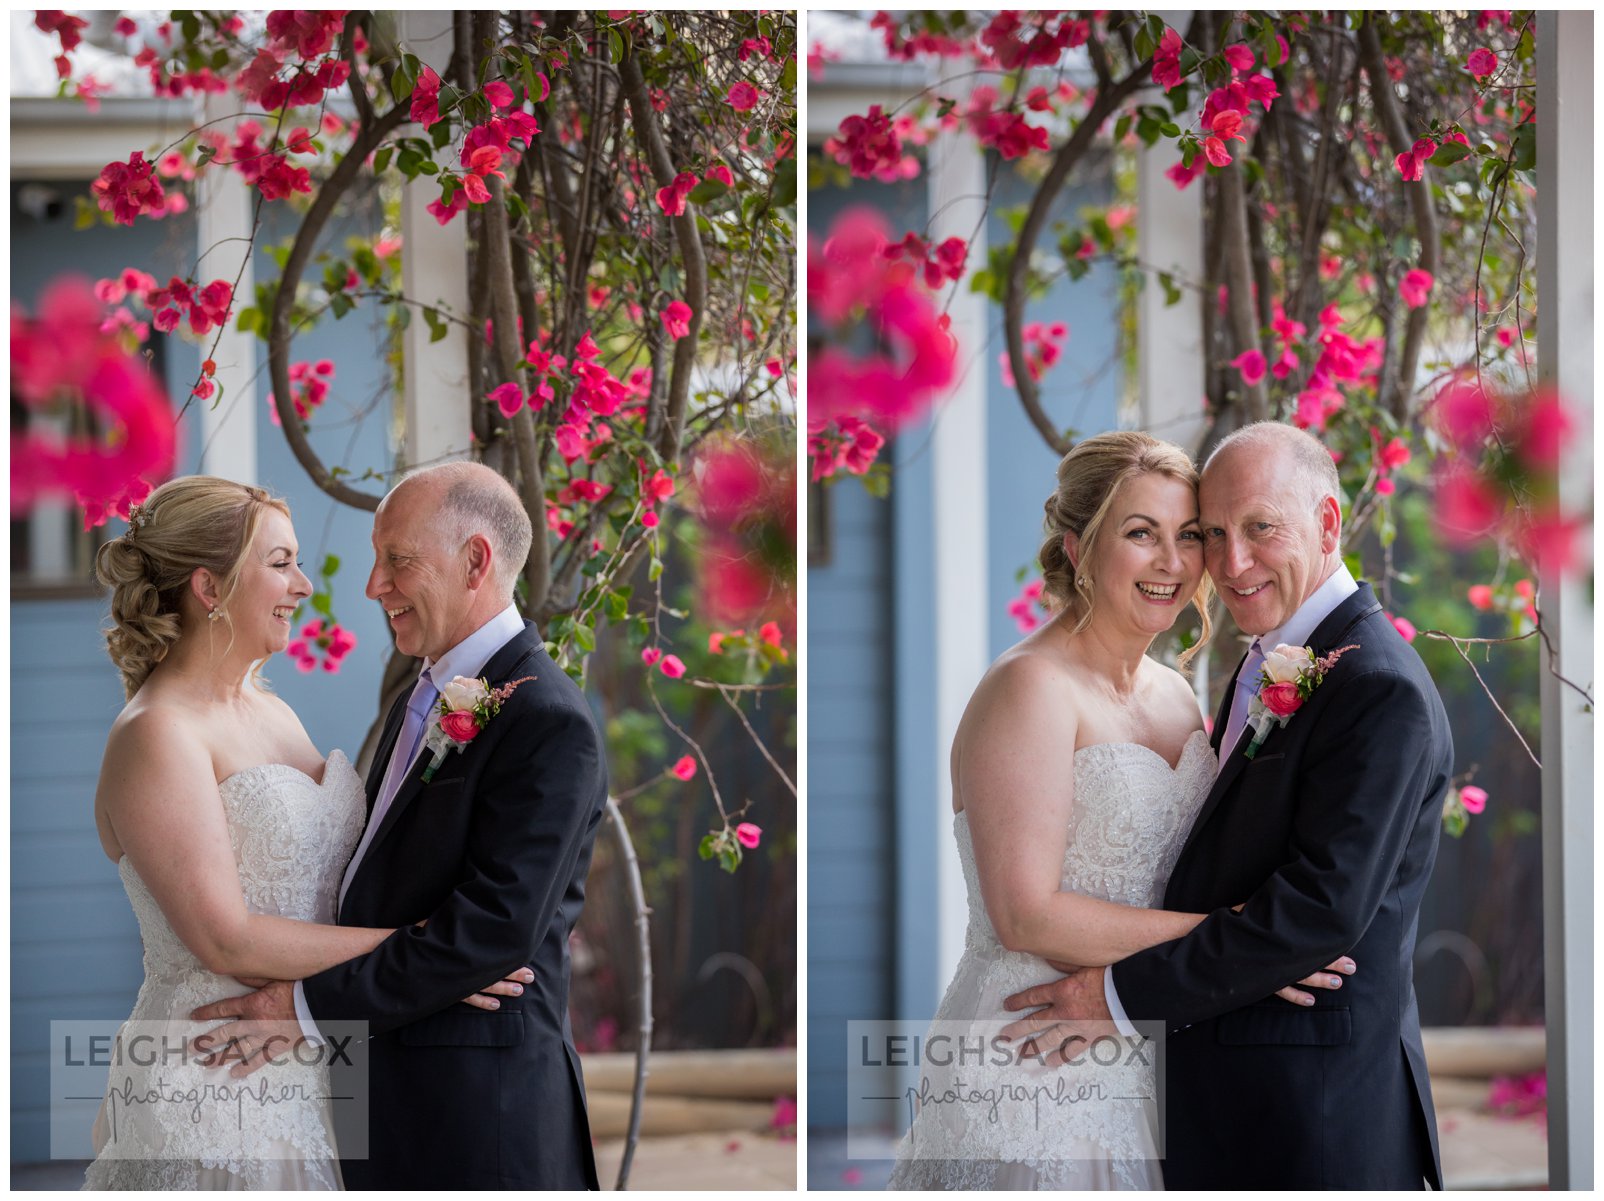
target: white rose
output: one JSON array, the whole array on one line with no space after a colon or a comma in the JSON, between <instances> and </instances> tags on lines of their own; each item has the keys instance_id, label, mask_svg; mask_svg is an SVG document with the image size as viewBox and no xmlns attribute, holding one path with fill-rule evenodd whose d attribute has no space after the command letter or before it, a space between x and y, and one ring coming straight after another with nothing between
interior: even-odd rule
<instances>
[{"instance_id":1,"label":"white rose","mask_svg":"<svg viewBox=\"0 0 1604 1201\"><path fill-rule=\"evenodd\" d=\"M1263 669L1264 674L1271 684L1295 682L1301 672L1311 669L1315 664L1309 648L1282 644L1265 654Z\"/></svg>"},{"instance_id":2,"label":"white rose","mask_svg":"<svg viewBox=\"0 0 1604 1201\"><path fill-rule=\"evenodd\" d=\"M456 676L441 688L441 695L450 710L467 710L472 709L488 697L488 689L481 679Z\"/></svg>"}]
</instances>

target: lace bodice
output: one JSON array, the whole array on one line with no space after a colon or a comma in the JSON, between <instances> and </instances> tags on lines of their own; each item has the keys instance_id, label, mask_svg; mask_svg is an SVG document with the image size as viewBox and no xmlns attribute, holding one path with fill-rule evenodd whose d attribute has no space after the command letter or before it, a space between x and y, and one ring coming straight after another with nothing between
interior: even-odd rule
<instances>
[{"instance_id":1,"label":"lace bodice","mask_svg":"<svg viewBox=\"0 0 1604 1201\"><path fill-rule=\"evenodd\" d=\"M1058 1096L1091 1082L1101 1098L1075 1104L1023 1102L986 1113L983 1107L952 1102L922 1105L899 1149L891 1187L911 1189L1082 1188L1161 1188L1153 1139L1151 1069L1135 1064L1093 1072L1072 1067L1027 1071L1016 1064L1000 1070L972 1066L952 1072L927 1064L923 1078L937 1097L955 1088L1023 1097L1022 1080L1031 1089ZM1067 835L1060 889L1146 909L1160 906L1167 878L1214 778L1217 765L1203 730L1189 738L1175 767L1150 748L1134 743L1104 743L1081 748L1074 756L1075 797ZM956 1024L988 1039L1016 1016L1003 1009L1004 998L1059 975L1038 957L1004 949L984 907L967 815L959 812L953 826L969 899L965 952L938 1009L931 1032L951 1033Z\"/></svg>"},{"instance_id":2,"label":"lace bodice","mask_svg":"<svg viewBox=\"0 0 1604 1201\"><path fill-rule=\"evenodd\" d=\"M1174 769L1152 749L1137 743L1100 743L1081 748L1074 755L1075 797L1069 824L1060 889L1145 909L1161 907L1164 888L1191 825L1214 779L1217 764L1201 729L1188 740ZM966 812L954 817L954 829L967 890L969 916L965 946L990 953L1002 950L984 906Z\"/></svg>"},{"instance_id":3,"label":"lace bodice","mask_svg":"<svg viewBox=\"0 0 1604 1201\"><path fill-rule=\"evenodd\" d=\"M291 1100L248 1105L241 1120L237 1107L217 1102L196 1108L128 1097L232 1086L226 1065L206 1069L186 1057L143 1066L129 1061L114 1065L95 1133L97 1156L85 1180L88 1188L334 1188L338 1183L325 1099L328 1091L322 1069L302 1064L271 1065L245 1082L270 1077L272 1093ZM253 766L228 777L219 786L243 896L249 911L326 924L334 923L339 885L366 818L362 781L342 752L335 750L326 761L321 782L284 763ZM178 937L126 854L117 866L139 924L145 976L124 1034L154 1034L177 1044L214 1025L187 1021L187 1014L201 1005L249 991L235 980L209 972Z\"/></svg>"}]
</instances>

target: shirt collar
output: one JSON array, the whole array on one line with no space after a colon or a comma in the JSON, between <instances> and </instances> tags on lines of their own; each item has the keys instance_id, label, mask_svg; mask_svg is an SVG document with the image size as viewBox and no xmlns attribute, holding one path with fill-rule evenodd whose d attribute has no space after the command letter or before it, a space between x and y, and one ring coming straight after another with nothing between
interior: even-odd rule
<instances>
[{"instance_id":1,"label":"shirt collar","mask_svg":"<svg viewBox=\"0 0 1604 1201\"><path fill-rule=\"evenodd\" d=\"M1279 645L1305 646L1317 627L1345 600L1358 590L1358 584L1345 565L1339 562L1336 570L1304 603L1283 626L1260 637L1260 645L1267 651Z\"/></svg>"},{"instance_id":2,"label":"shirt collar","mask_svg":"<svg viewBox=\"0 0 1604 1201\"><path fill-rule=\"evenodd\" d=\"M425 658L423 670L428 672L437 690L456 676L463 676L471 679L480 677L485 666L496 652L524 630L523 620L515 606L510 604L472 634L449 650L437 662Z\"/></svg>"}]
</instances>

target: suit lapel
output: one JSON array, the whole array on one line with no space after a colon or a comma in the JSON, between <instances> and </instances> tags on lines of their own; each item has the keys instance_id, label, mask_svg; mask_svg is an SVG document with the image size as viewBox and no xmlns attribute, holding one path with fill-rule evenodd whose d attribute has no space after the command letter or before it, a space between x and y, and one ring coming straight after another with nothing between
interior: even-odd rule
<instances>
[{"instance_id":1,"label":"suit lapel","mask_svg":"<svg viewBox=\"0 0 1604 1201\"><path fill-rule=\"evenodd\" d=\"M421 742L419 752L402 781L394 798L388 808L364 858L364 866L371 861L378 846L395 827L401 816L421 792L424 786L422 777L430 757ZM512 672L540 646L535 624L526 621L524 631L512 639L492 656L480 675L494 688L512 678ZM393 748L401 725L398 720L387 742ZM449 764L452 755L464 755L470 753L467 749L451 752L446 759Z\"/></svg>"},{"instance_id":2,"label":"suit lapel","mask_svg":"<svg viewBox=\"0 0 1604 1201\"><path fill-rule=\"evenodd\" d=\"M1368 584L1360 583L1358 590L1347 598L1320 623L1310 637L1308 644L1317 657L1334 650L1357 624L1382 608ZM1188 841L1195 837L1221 802L1224 796L1250 761L1244 752L1243 739L1239 738L1237 746L1225 749L1218 775L1193 824ZM1229 712L1228 704L1233 692L1228 691L1221 715L1216 718L1216 752L1222 754L1217 740L1223 738L1223 723ZM1286 727L1270 731L1269 740L1285 734ZM1235 687L1236 676L1233 675L1231 690ZM1245 739L1249 729L1245 725L1243 735Z\"/></svg>"}]
</instances>

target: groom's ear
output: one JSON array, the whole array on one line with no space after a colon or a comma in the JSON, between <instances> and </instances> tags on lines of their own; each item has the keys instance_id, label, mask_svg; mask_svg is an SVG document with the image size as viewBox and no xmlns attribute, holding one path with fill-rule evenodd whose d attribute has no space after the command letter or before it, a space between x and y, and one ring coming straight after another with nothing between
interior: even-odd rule
<instances>
[{"instance_id":1,"label":"groom's ear","mask_svg":"<svg viewBox=\"0 0 1604 1201\"><path fill-rule=\"evenodd\" d=\"M1340 548L1341 536L1341 510L1340 503L1334 496L1326 496L1321 502L1317 514L1320 531L1322 553L1329 555L1336 552Z\"/></svg>"},{"instance_id":2,"label":"groom's ear","mask_svg":"<svg viewBox=\"0 0 1604 1201\"><path fill-rule=\"evenodd\" d=\"M490 542L484 535L475 533L469 539L467 545L468 571L467 581L469 589L476 590L483 586L491 579L494 569L494 554Z\"/></svg>"}]
</instances>

